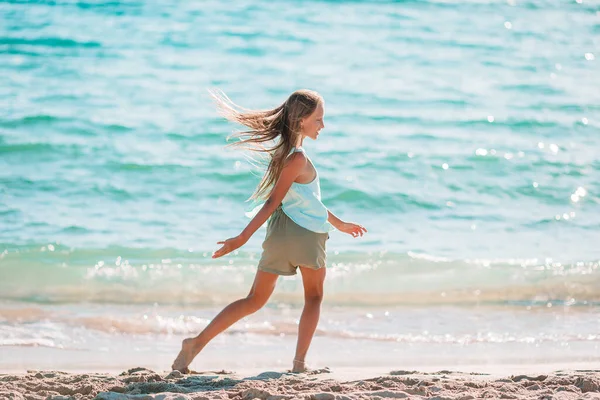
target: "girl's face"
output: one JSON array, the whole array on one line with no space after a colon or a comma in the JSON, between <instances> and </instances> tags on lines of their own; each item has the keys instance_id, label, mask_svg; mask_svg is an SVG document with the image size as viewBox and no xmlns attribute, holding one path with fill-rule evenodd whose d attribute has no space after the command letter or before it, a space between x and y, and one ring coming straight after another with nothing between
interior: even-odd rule
<instances>
[{"instance_id":1,"label":"girl's face","mask_svg":"<svg viewBox=\"0 0 600 400\"><path fill-rule=\"evenodd\" d=\"M319 134L319 131L324 128L324 108L322 100L317 106L314 112L310 115L302 120L301 125L301 134L306 137L316 140Z\"/></svg>"}]
</instances>

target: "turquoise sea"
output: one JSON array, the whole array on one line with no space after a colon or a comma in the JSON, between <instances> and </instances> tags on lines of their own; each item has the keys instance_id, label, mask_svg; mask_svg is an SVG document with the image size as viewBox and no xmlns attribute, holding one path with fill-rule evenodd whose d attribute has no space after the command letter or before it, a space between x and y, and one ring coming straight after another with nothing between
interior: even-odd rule
<instances>
[{"instance_id":1,"label":"turquoise sea","mask_svg":"<svg viewBox=\"0 0 600 400\"><path fill-rule=\"evenodd\" d=\"M330 234L325 309L308 363L332 366L498 365L504 363L572 363L600 361L600 4L586 0L262 1L57 1L0 1L0 371L42 368L119 370L138 365L167 370L182 338L200 330L226 302L245 295L251 284L265 231L261 229L240 252L218 260L210 259L218 241L238 234L249 220L244 215L259 177L243 153L225 147L227 138L237 127L219 117L206 89L221 88L238 104L253 109L273 108L299 87L320 91L326 101L325 127L318 139L304 144L320 175L324 203L341 218L364 225L370 232L359 240L337 232ZM290 367L302 299L300 278L284 278L267 307L218 338L191 368Z\"/></svg>"}]
</instances>

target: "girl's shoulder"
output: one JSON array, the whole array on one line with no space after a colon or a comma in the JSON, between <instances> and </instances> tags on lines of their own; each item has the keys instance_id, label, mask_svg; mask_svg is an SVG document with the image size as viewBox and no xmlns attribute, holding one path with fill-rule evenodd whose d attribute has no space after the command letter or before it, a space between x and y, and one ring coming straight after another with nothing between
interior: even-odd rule
<instances>
[{"instance_id":1,"label":"girl's shoulder","mask_svg":"<svg viewBox=\"0 0 600 400\"><path fill-rule=\"evenodd\" d=\"M301 169L305 167L308 162L308 157L304 151L291 151L286 159L284 164L284 168Z\"/></svg>"},{"instance_id":2,"label":"girl's shoulder","mask_svg":"<svg viewBox=\"0 0 600 400\"><path fill-rule=\"evenodd\" d=\"M286 161L289 163L292 162L298 162L302 163L306 162L308 158L305 152L303 151L292 151L288 156Z\"/></svg>"},{"instance_id":3,"label":"girl's shoulder","mask_svg":"<svg viewBox=\"0 0 600 400\"><path fill-rule=\"evenodd\" d=\"M306 158L308 157L305 151L302 147L293 147L286 158L288 159L288 160L292 158Z\"/></svg>"}]
</instances>

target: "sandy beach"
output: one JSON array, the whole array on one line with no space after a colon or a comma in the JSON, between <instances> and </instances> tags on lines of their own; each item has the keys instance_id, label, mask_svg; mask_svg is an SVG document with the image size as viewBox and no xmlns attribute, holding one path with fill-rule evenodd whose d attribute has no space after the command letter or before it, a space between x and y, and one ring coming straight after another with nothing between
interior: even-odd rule
<instances>
[{"instance_id":1,"label":"sandy beach","mask_svg":"<svg viewBox=\"0 0 600 400\"><path fill-rule=\"evenodd\" d=\"M220 399L260 399L264 400L303 399L327 400L396 398L442 400L446 399L465 400L484 398L502 399L600 399L600 370L568 370L539 375L535 374L498 376L491 374L448 371L424 372L398 370L376 376L366 376L361 379L347 379L352 373L338 373L325 368L299 374L271 371L248 375L224 371L205 372L183 375L178 372L162 373L142 368L134 368L119 374L87 373L67 373L55 371L29 371L25 374L0 375L0 399L55 399L98 399L109 400L132 399L191 400Z\"/></svg>"}]
</instances>

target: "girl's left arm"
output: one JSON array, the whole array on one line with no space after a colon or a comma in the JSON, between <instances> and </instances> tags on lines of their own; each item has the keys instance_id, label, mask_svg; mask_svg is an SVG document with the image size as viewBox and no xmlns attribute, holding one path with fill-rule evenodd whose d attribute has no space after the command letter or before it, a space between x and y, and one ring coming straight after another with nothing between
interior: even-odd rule
<instances>
[{"instance_id":1,"label":"girl's left arm","mask_svg":"<svg viewBox=\"0 0 600 400\"><path fill-rule=\"evenodd\" d=\"M344 224L344 221L343 221L336 216L328 209L328 222L332 224L335 228L339 230L341 225Z\"/></svg>"},{"instance_id":2,"label":"girl's left arm","mask_svg":"<svg viewBox=\"0 0 600 400\"><path fill-rule=\"evenodd\" d=\"M363 234L367 232L366 228L358 224L343 221L336 216L328 209L328 222L332 224L335 228L342 232L352 235L354 237L363 236Z\"/></svg>"}]
</instances>

